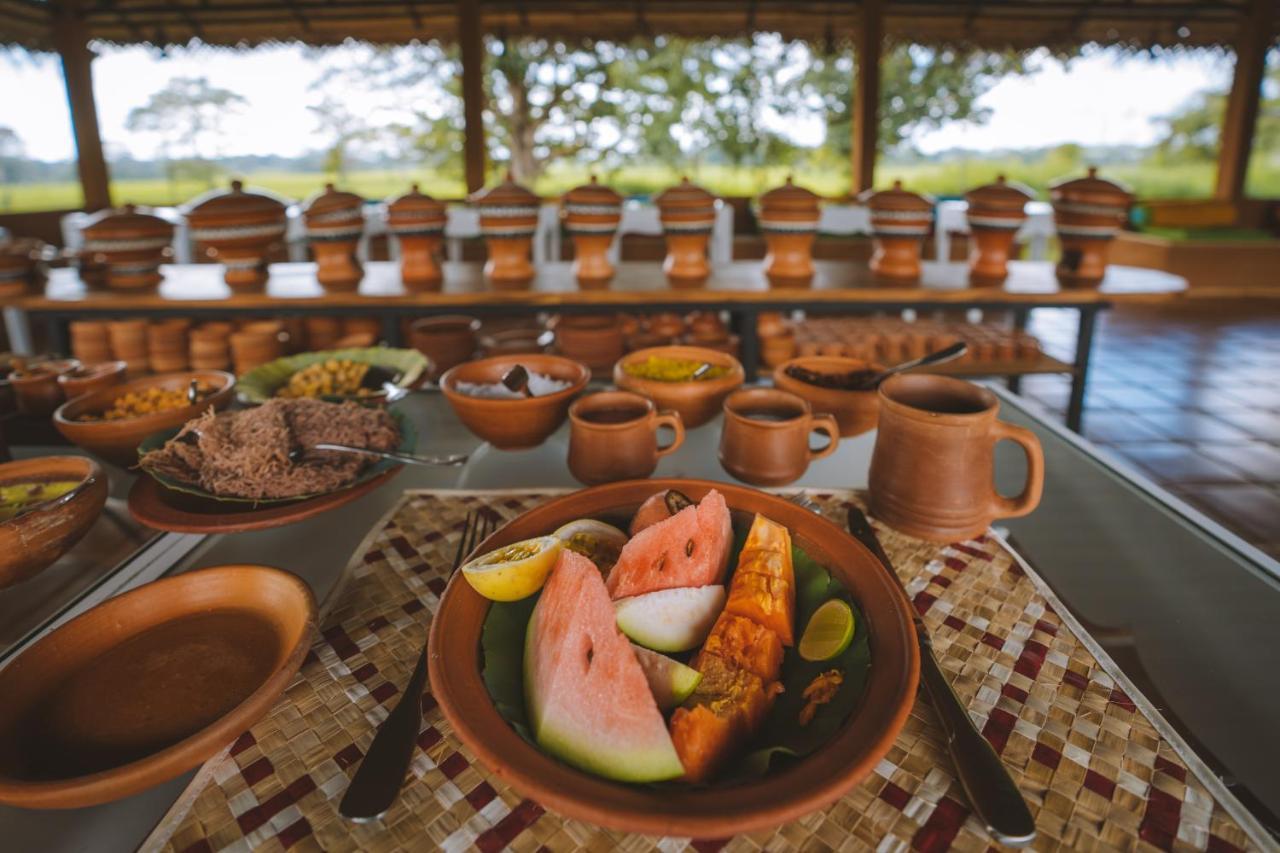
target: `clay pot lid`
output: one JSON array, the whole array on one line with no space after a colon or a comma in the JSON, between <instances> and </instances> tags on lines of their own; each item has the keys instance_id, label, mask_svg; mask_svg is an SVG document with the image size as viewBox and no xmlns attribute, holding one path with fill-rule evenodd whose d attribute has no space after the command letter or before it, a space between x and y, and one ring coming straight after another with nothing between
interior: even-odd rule
<instances>
[{"instance_id":1,"label":"clay pot lid","mask_svg":"<svg viewBox=\"0 0 1280 853\"><path fill-rule=\"evenodd\" d=\"M323 191L312 196L303 203L303 215L308 218L348 211L363 211L364 199L359 195L349 192L337 190L332 183L326 183Z\"/></svg>"},{"instance_id":2,"label":"clay pot lid","mask_svg":"<svg viewBox=\"0 0 1280 853\"><path fill-rule=\"evenodd\" d=\"M565 205L598 206L620 206L623 200L621 195L611 188L598 182L597 176L592 174L588 183L575 187L564 194L562 201Z\"/></svg>"},{"instance_id":3,"label":"clay pot lid","mask_svg":"<svg viewBox=\"0 0 1280 853\"><path fill-rule=\"evenodd\" d=\"M934 202L933 197L903 189L901 180L895 180L891 188L886 190L866 190L858 195L857 199L874 211L912 212L927 215L933 214Z\"/></svg>"},{"instance_id":4,"label":"clay pot lid","mask_svg":"<svg viewBox=\"0 0 1280 853\"><path fill-rule=\"evenodd\" d=\"M690 182L687 176L682 178L680 184L666 189L655 198L654 203L661 209L679 212L684 210L711 207L717 198L706 189Z\"/></svg>"},{"instance_id":5,"label":"clay pot lid","mask_svg":"<svg viewBox=\"0 0 1280 853\"><path fill-rule=\"evenodd\" d=\"M103 210L91 216L81 228L85 236L95 239L114 239L148 237L171 238L175 227L164 219L143 211L150 208L140 208L132 204L127 204L120 208Z\"/></svg>"},{"instance_id":6,"label":"clay pot lid","mask_svg":"<svg viewBox=\"0 0 1280 853\"><path fill-rule=\"evenodd\" d=\"M965 193L965 198L971 209L976 208L996 209L1012 212L1022 212L1027 202L1034 198L1034 193L1026 186L1017 182L1009 182L1003 174L997 176L995 182L974 188Z\"/></svg>"},{"instance_id":7,"label":"clay pot lid","mask_svg":"<svg viewBox=\"0 0 1280 853\"><path fill-rule=\"evenodd\" d=\"M1051 200L1055 202L1083 203L1126 207L1133 201L1133 194L1124 186L1097 176L1098 168L1090 165L1086 177L1065 180L1054 183L1050 187Z\"/></svg>"},{"instance_id":8,"label":"clay pot lid","mask_svg":"<svg viewBox=\"0 0 1280 853\"><path fill-rule=\"evenodd\" d=\"M819 211L819 197L808 189L795 185L791 176L788 176L784 184L769 191L760 196L759 202L762 212L812 213L816 215Z\"/></svg>"},{"instance_id":9,"label":"clay pot lid","mask_svg":"<svg viewBox=\"0 0 1280 853\"><path fill-rule=\"evenodd\" d=\"M284 216L288 204L286 200L263 191L245 191L241 180L232 180L228 190L212 190L194 198L185 206L184 213L189 219L198 220L207 217L216 217L220 219L233 218L240 216L247 218L258 218L264 216Z\"/></svg>"},{"instance_id":10,"label":"clay pot lid","mask_svg":"<svg viewBox=\"0 0 1280 853\"><path fill-rule=\"evenodd\" d=\"M467 201L482 208L491 207L519 208L538 207L541 200L535 193L515 181L512 173L509 169L503 181L495 186L483 189L472 194Z\"/></svg>"},{"instance_id":11,"label":"clay pot lid","mask_svg":"<svg viewBox=\"0 0 1280 853\"><path fill-rule=\"evenodd\" d=\"M408 192L388 202L387 210L390 217L404 216L416 218L439 217L445 216L446 206L444 202L420 191L419 186L415 181Z\"/></svg>"}]
</instances>

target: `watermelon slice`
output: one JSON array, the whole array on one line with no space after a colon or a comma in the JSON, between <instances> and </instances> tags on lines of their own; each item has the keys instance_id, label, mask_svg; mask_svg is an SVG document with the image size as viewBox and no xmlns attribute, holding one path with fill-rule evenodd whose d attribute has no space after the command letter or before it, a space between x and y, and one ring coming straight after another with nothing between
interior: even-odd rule
<instances>
[{"instance_id":1,"label":"watermelon slice","mask_svg":"<svg viewBox=\"0 0 1280 853\"><path fill-rule=\"evenodd\" d=\"M668 711L681 703L696 689L702 678L702 673L672 658L633 643L632 647L638 662L644 672L653 695L660 711Z\"/></svg>"},{"instance_id":2,"label":"watermelon slice","mask_svg":"<svg viewBox=\"0 0 1280 853\"><path fill-rule=\"evenodd\" d=\"M544 750L575 767L609 779L630 782L652 782L681 777L683 769L633 647L616 627L614 609L598 570L588 558L565 549L558 559L528 622L524 654L525 700L535 740Z\"/></svg>"},{"instance_id":3,"label":"watermelon slice","mask_svg":"<svg viewBox=\"0 0 1280 853\"><path fill-rule=\"evenodd\" d=\"M733 535L729 510L722 495L713 489L695 506L687 507L673 516L648 526L632 537L623 548L608 580L608 592L615 599L640 595L664 589L717 585L723 582L732 546Z\"/></svg>"}]
</instances>

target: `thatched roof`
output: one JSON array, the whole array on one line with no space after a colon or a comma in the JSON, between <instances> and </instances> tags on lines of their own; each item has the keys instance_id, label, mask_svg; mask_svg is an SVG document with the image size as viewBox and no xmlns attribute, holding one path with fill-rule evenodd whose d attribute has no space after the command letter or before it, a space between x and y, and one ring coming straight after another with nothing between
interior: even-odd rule
<instances>
[{"instance_id":1,"label":"thatched roof","mask_svg":"<svg viewBox=\"0 0 1280 853\"><path fill-rule=\"evenodd\" d=\"M415 39L454 39L460 6L457 0L0 0L0 44L19 44L35 50L54 50L53 25L59 14L80 16L90 38L118 44L183 45L195 40L213 46L248 46L268 42L299 42L316 45L335 44L349 38L378 43L402 43ZM964 44L994 48L1068 47L1091 42L1136 48L1231 45L1253 0L885 0L885 33L891 38L912 42ZM862 0L472 0L480 10L482 28L487 32L573 38L623 38L659 34L726 36L766 30L820 42L845 41L856 31ZM1276 6L1273 23L1280 12L1280 1L1266 0Z\"/></svg>"}]
</instances>

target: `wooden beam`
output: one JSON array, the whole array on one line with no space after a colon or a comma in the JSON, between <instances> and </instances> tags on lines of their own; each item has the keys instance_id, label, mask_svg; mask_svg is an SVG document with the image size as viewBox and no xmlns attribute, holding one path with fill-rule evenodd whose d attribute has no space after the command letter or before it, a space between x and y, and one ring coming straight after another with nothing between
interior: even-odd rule
<instances>
[{"instance_id":1,"label":"wooden beam","mask_svg":"<svg viewBox=\"0 0 1280 853\"><path fill-rule=\"evenodd\" d=\"M486 147L483 114L485 96L483 80L484 46L478 4L464 0L459 0L458 7L459 40L462 68L462 89L465 137L464 142L465 170L467 189L469 193L482 189L485 183L486 163Z\"/></svg>"},{"instance_id":2,"label":"wooden beam","mask_svg":"<svg viewBox=\"0 0 1280 853\"><path fill-rule=\"evenodd\" d=\"M83 192L85 210L92 211L111 207L108 170L103 151L93 91L91 64L94 55L88 46L87 32L74 3L60 4L54 24L54 41L62 62L68 101L77 150L77 165Z\"/></svg>"},{"instance_id":3,"label":"wooden beam","mask_svg":"<svg viewBox=\"0 0 1280 853\"><path fill-rule=\"evenodd\" d=\"M855 44L855 81L852 108L852 188L855 193L873 187L878 135L878 110L880 94L880 61L883 42L884 0L862 0L859 30Z\"/></svg>"},{"instance_id":4,"label":"wooden beam","mask_svg":"<svg viewBox=\"0 0 1280 853\"><path fill-rule=\"evenodd\" d=\"M1273 6L1270 0L1251 0L1247 17L1242 20L1235 46L1236 59L1232 86L1229 94L1221 131L1215 197L1234 202L1242 199L1258 113L1267 52L1273 37Z\"/></svg>"}]
</instances>

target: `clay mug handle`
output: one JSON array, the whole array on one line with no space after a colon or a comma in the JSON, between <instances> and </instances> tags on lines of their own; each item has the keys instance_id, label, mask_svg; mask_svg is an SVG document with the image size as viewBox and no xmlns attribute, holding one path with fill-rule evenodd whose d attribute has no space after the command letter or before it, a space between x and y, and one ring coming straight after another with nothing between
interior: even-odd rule
<instances>
[{"instance_id":1,"label":"clay mug handle","mask_svg":"<svg viewBox=\"0 0 1280 853\"><path fill-rule=\"evenodd\" d=\"M1006 439L1014 441L1022 447L1027 459L1027 479L1023 491L1015 498L1004 497L993 490L992 511L995 518L1013 518L1027 515L1037 507L1041 499L1044 482L1044 459L1041 445L1036 435L1026 429L997 420L993 424L991 435L993 444Z\"/></svg>"},{"instance_id":2,"label":"clay mug handle","mask_svg":"<svg viewBox=\"0 0 1280 853\"><path fill-rule=\"evenodd\" d=\"M809 462L831 455L836 449L840 439L839 428L834 416L827 414L811 415L809 425L809 432L819 432L823 434L829 439L826 445L816 450L809 450Z\"/></svg>"},{"instance_id":3,"label":"clay mug handle","mask_svg":"<svg viewBox=\"0 0 1280 853\"><path fill-rule=\"evenodd\" d=\"M671 428L675 434L672 440L667 446L657 448L656 457L666 456L678 449L683 443L685 436L685 432L681 417L677 411L657 411L654 421L654 431L664 426Z\"/></svg>"}]
</instances>

